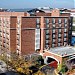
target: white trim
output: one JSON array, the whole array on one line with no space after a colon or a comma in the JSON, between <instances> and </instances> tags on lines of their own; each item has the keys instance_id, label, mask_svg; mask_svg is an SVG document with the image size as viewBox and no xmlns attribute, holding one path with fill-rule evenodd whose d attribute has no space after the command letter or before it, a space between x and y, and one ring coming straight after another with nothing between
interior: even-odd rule
<instances>
[{"instance_id":1,"label":"white trim","mask_svg":"<svg viewBox=\"0 0 75 75\"><path fill-rule=\"evenodd\" d=\"M44 58L44 62L46 65L47 63L48 65L47 60L49 57L52 58L58 62L59 65L59 61L55 58L52 56L46 56L45 60Z\"/></svg>"}]
</instances>

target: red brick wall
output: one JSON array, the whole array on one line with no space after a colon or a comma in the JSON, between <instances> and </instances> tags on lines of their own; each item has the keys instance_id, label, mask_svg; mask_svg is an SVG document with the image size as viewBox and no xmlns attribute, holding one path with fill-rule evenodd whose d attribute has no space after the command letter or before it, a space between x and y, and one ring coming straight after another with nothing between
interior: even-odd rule
<instances>
[{"instance_id":1,"label":"red brick wall","mask_svg":"<svg viewBox=\"0 0 75 75\"><path fill-rule=\"evenodd\" d=\"M10 28L14 28L15 29L10 29L10 50L12 51L16 51L16 24L17 18L15 17L11 17L10 19L11 25L10 23Z\"/></svg>"},{"instance_id":2,"label":"red brick wall","mask_svg":"<svg viewBox=\"0 0 75 75\"><path fill-rule=\"evenodd\" d=\"M0 15L7 16L27 16L28 15L27 12L0 12Z\"/></svg>"},{"instance_id":3,"label":"red brick wall","mask_svg":"<svg viewBox=\"0 0 75 75\"><path fill-rule=\"evenodd\" d=\"M35 13L36 16L51 16L51 13L50 13L38 12L40 13Z\"/></svg>"},{"instance_id":4,"label":"red brick wall","mask_svg":"<svg viewBox=\"0 0 75 75\"><path fill-rule=\"evenodd\" d=\"M70 13L60 13L60 16L70 16Z\"/></svg>"},{"instance_id":5,"label":"red brick wall","mask_svg":"<svg viewBox=\"0 0 75 75\"><path fill-rule=\"evenodd\" d=\"M35 52L35 34L36 22L36 18L39 18L37 17L22 17L22 24L21 28L22 26L21 35L21 50L23 54L30 54ZM33 29L30 29L31 27ZM25 29L23 29L24 27ZM26 28L27 28L27 29L26 29ZM29 29L28 29L28 28L29 28Z\"/></svg>"},{"instance_id":6,"label":"red brick wall","mask_svg":"<svg viewBox=\"0 0 75 75\"><path fill-rule=\"evenodd\" d=\"M22 30L21 33L21 48L22 54L30 54L35 52L35 30Z\"/></svg>"}]
</instances>

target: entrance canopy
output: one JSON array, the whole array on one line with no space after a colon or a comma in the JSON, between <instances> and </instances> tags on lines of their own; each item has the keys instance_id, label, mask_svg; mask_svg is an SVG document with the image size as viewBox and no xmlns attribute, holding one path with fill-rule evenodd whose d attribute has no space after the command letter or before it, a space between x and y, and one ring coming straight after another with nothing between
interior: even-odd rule
<instances>
[{"instance_id":1,"label":"entrance canopy","mask_svg":"<svg viewBox=\"0 0 75 75\"><path fill-rule=\"evenodd\" d=\"M74 55L75 53L75 48L70 46L62 46L60 47L50 48L49 52L55 54L59 55L59 56L63 57L71 55Z\"/></svg>"}]
</instances>

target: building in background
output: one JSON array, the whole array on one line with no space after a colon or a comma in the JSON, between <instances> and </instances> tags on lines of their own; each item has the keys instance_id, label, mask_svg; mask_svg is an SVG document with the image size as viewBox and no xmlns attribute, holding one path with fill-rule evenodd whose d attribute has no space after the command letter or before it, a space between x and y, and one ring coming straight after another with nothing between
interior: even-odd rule
<instances>
[{"instance_id":1,"label":"building in background","mask_svg":"<svg viewBox=\"0 0 75 75\"><path fill-rule=\"evenodd\" d=\"M72 22L72 27L71 31L72 31L71 41L71 45L74 46L75 44L75 12L73 11L71 12Z\"/></svg>"}]
</instances>

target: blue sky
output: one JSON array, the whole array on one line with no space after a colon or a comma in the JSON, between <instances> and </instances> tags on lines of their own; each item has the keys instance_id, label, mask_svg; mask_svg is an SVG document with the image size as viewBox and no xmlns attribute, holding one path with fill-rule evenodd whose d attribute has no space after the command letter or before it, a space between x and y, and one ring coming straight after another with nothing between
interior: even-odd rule
<instances>
[{"instance_id":1,"label":"blue sky","mask_svg":"<svg viewBox=\"0 0 75 75\"><path fill-rule=\"evenodd\" d=\"M73 8L74 6L74 0L0 0L0 8L31 8L40 7L47 6L57 8L63 8L61 7L68 8Z\"/></svg>"}]
</instances>

